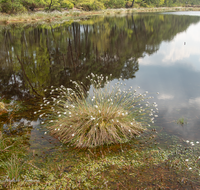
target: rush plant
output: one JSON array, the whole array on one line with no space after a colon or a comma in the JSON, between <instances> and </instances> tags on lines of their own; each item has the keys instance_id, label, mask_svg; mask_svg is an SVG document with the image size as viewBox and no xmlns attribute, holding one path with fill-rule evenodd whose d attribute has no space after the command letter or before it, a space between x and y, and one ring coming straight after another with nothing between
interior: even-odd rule
<instances>
[{"instance_id":1,"label":"rush plant","mask_svg":"<svg viewBox=\"0 0 200 190\"><path fill-rule=\"evenodd\" d=\"M13 154L10 159L9 157L7 161L0 160L0 166L6 171L8 179L11 180L17 180L19 179L22 172L24 168L23 169L23 164L21 164L20 160L16 154Z\"/></svg>"},{"instance_id":2,"label":"rush plant","mask_svg":"<svg viewBox=\"0 0 200 190\"><path fill-rule=\"evenodd\" d=\"M86 78L90 81L91 85L89 90L87 90L83 83L78 83L74 81L70 81L74 84L74 88L66 88L62 86L59 88L51 88L50 92L50 97L46 98L44 97L41 105L41 109L34 114L40 113L39 117L42 119L42 124L46 124L48 131L49 129L50 134L54 136L64 143L69 143L78 147L91 147L115 143L123 143L128 141L138 135L145 130L146 126L150 126L149 123L154 123L154 118L158 115L154 115L158 110L155 101L152 105L146 100L152 97L146 97L147 93L139 94L131 87L127 90L123 89L125 83L120 77L119 81L112 86L109 81L108 77L99 76L92 74Z\"/></svg>"}]
</instances>

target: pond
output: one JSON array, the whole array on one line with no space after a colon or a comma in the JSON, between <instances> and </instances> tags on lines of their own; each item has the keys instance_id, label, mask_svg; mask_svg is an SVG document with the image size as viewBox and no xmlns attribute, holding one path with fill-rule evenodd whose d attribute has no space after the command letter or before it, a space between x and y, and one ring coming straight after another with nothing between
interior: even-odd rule
<instances>
[{"instance_id":1,"label":"pond","mask_svg":"<svg viewBox=\"0 0 200 190\"><path fill-rule=\"evenodd\" d=\"M200 83L200 38L199 34L200 28L200 12L169 12L167 13L156 13L133 14L110 16L94 16L89 18L85 18L75 22L69 21L54 24L48 23L42 23L26 25L18 24L0 26L0 99L12 105L13 110L18 109L17 113L12 116L6 116L2 115L0 123L2 132L7 135L11 135L11 129L7 130L9 125L13 127L21 125L28 125L30 129L28 133L29 152L36 151L38 155L54 150L61 145L58 140L48 135L44 135L45 129L42 128L41 121L34 112L39 109L40 99L46 94L45 89L50 89L51 86L58 87L62 85L66 87L72 87L70 80L80 81L84 83L89 91L91 84L85 78L92 73L107 76L112 74L111 81L113 85L121 76L125 81L127 90L131 85L135 90L139 86L138 92L141 93L147 91L155 96L154 101L158 102L159 112L154 124L161 131L168 135L165 139L161 139L162 142L166 141L169 136L174 136L185 141L198 141L200 133Z\"/></svg>"}]
</instances>

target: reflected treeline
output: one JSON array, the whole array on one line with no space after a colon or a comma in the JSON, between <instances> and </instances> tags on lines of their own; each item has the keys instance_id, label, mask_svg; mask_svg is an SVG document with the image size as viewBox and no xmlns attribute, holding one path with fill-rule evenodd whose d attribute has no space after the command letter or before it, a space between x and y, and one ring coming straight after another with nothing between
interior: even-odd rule
<instances>
[{"instance_id":1,"label":"reflected treeline","mask_svg":"<svg viewBox=\"0 0 200 190\"><path fill-rule=\"evenodd\" d=\"M90 84L85 77L91 73L107 75L112 74L112 79L122 77L126 79L135 77L135 73L139 70L138 59L146 54L151 54L157 51L162 41L170 41L178 33L187 29L190 24L199 22L199 17L152 14L140 14L136 15L128 15L124 17L94 17L88 20L83 20L79 22L68 22L61 24L41 24L36 27L30 26L21 27L13 25L12 27L2 29L0 35L0 94L8 98L15 96L18 100L34 94L42 96L45 88L50 88L50 86L70 86L70 80L82 81L89 88Z\"/></svg>"}]
</instances>

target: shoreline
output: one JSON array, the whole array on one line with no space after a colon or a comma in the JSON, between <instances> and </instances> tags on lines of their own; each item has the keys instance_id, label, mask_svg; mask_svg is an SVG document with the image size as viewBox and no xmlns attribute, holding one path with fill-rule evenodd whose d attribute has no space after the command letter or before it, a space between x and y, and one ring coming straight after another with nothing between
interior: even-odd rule
<instances>
[{"instance_id":1,"label":"shoreline","mask_svg":"<svg viewBox=\"0 0 200 190\"><path fill-rule=\"evenodd\" d=\"M144 13L159 12L190 11L200 11L200 7L156 7L152 8L128 8L112 9L108 9L97 11L83 11L78 9L66 10L61 12L57 11L50 12L50 13L42 11L32 12L14 15L7 15L0 13L0 25L6 25L13 24L17 23L17 24L21 23L26 24L44 22L49 22L68 21L73 19L75 20L83 18L87 18L88 16L105 15L117 15L131 13Z\"/></svg>"}]
</instances>

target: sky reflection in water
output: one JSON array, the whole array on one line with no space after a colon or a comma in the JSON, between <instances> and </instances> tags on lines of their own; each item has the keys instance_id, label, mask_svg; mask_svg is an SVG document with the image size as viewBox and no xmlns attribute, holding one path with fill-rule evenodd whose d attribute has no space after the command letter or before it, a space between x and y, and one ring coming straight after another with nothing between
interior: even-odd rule
<instances>
[{"instance_id":1,"label":"sky reflection in water","mask_svg":"<svg viewBox=\"0 0 200 190\"><path fill-rule=\"evenodd\" d=\"M107 75L112 74L113 85L121 75L126 79L127 87L132 86L136 88L140 86L140 91L147 91L155 93L160 92L156 100L160 113L156 125L158 125L171 134L175 134L186 139L199 140L200 129L199 125L200 101L200 38L199 34L200 28L200 12L172 12L174 13L154 14L135 14L124 17L95 17L90 20L83 21L79 23L65 23L59 26L55 25L50 28L48 24L35 27L31 26L21 29L14 26L10 29L5 28L1 30L0 37L1 44L0 51L0 93L9 99L23 100L25 98L29 98L29 94L34 94L31 85L38 94L44 95L44 89L48 89L52 86L56 87L63 85L67 87L71 87L70 80L82 81L86 85L89 91L91 83L84 78L91 73ZM187 125L177 125L177 120L182 117L186 118L188 122ZM38 131L32 130L34 138L37 136ZM33 110L29 110L28 115L33 115ZM179 16L188 14L193 16ZM19 55L20 63L16 55Z\"/></svg>"},{"instance_id":2,"label":"sky reflection in water","mask_svg":"<svg viewBox=\"0 0 200 190\"><path fill-rule=\"evenodd\" d=\"M136 78L126 82L131 86L134 82L135 86L140 85L143 91L147 90L151 92L155 92L159 91L161 93L157 96L157 100L159 108L159 118L156 124L160 125L166 131L172 134L175 134L185 139L198 140L200 133L200 58L200 37L199 33L200 29L200 23L196 24L192 24L187 30L176 35L172 41L168 42L162 42L158 51L150 56L148 55L139 59L139 70L136 74ZM177 124L177 120L181 117L187 119L187 124L182 126Z\"/></svg>"}]
</instances>

